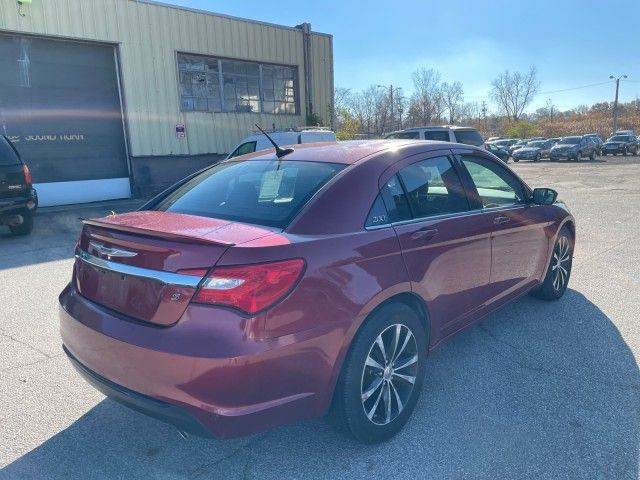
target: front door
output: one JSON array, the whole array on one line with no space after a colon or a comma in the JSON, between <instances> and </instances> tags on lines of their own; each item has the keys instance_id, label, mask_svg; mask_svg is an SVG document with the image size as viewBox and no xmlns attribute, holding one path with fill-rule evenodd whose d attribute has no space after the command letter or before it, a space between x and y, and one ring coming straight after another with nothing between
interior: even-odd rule
<instances>
[{"instance_id":1,"label":"front door","mask_svg":"<svg viewBox=\"0 0 640 480\"><path fill-rule=\"evenodd\" d=\"M401 168L387 183L387 187L395 191L395 204L406 201L406 218L394 223L413 290L425 300L429 311L433 344L460 328L466 319L486 301L491 262L490 241L491 229L486 217L481 211L471 212L458 174L454 165L455 160L446 155L440 155L420 160Z\"/></svg>"},{"instance_id":2,"label":"front door","mask_svg":"<svg viewBox=\"0 0 640 480\"><path fill-rule=\"evenodd\" d=\"M541 277L546 263L549 242L545 230L548 222L543 215L543 209L529 201L528 192L520 180L509 170L500 163L485 157L464 153L461 157L462 163L472 180L475 191L470 200L480 205L492 227L492 234L491 299L490 303L498 301L529 286Z\"/></svg>"}]
</instances>

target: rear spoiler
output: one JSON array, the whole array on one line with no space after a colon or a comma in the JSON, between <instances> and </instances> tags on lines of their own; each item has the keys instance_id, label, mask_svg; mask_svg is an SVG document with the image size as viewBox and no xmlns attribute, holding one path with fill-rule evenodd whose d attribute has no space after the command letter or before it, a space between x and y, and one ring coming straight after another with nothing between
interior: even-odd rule
<instances>
[{"instance_id":1,"label":"rear spoiler","mask_svg":"<svg viewBox=\"0 0 640 480\"><path fill-rule=\"evenodd\" d=\"M188 242L192 242L219 246L230 247L235 245L235 243L221 240L210 239L205 236L196 235L192 235L185 233L167 232L126 225L99 220L79 218L82 223L86 225L118 231L177 241Z\"/></svg>"}]
</instances>

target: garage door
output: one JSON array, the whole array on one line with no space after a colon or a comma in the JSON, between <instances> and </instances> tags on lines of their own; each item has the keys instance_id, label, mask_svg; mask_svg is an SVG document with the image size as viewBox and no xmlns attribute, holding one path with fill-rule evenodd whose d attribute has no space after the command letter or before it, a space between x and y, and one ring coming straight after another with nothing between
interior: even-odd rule
<instances>
[{"instance_id":1,"label":"garage door","mask_svg":"<svg viewBox=\"0 0 640 480\"><path fill-rule=\"evenodd\" d=\"M130 197L129 174L122 118L115 52L113 46L38 38L14 35L0 35L0 131L11 139L32 171L35 185L38 191L41 205L55 205Z\"/></svg>"}]
</instances>

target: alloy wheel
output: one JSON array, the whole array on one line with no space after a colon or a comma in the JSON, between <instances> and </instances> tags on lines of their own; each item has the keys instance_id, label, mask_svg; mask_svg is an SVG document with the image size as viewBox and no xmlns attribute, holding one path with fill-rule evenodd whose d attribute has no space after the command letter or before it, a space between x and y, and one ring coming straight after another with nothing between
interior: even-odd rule
<instances>
[{"instance_id":1,"label":"alloy wheel","mask_svg":"<svg viewBox=\"0 0 640 480\"><path fill-rule=\"evenodd\" d=\"M565 236L561 236L558 241L554 249L552 265L553 277L553 286L556 291L560 291L565 286L568 281L570 268L571 255L570 254L570 244L568 238Z\"/></svg>"},{"instance_id":2,"label":"alloy wheel","mask_svg":"<svg viewBox=\"0 0 640 480\"><path fill-rule=\"evenodd\" d=\"M416 340L412 332L405 324L395 324L388 327L378 335L368 352L362 374L361 387L361 396L362 406L366 415L371 422L377 425L387 425L397 418L401 414L408 402L413 390L418 373L418 353Z\"/></svg>"}]
</instances>

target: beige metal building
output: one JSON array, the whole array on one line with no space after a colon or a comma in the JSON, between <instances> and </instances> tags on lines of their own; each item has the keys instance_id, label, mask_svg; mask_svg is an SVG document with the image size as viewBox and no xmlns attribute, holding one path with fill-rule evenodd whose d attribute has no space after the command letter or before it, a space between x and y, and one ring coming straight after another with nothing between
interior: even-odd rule
<instances>
[{"instance_id":1,"label":"beige metal building","mask_svg":"<svg viewBox=\"0 0 640 480\"><path fill-rule=\"evenodd\" d=\"M32 170L42 205L64 204L130 196L131 191L148 191L218 159L244 137L253 132L255 122L267 128L285 128L307 125L310 117L328 123L333 91L332 36L310 31L310 24L288 27L167 5L145 0L0 0L0 132L12 139Z\"/></svg>"}]
</instances>

